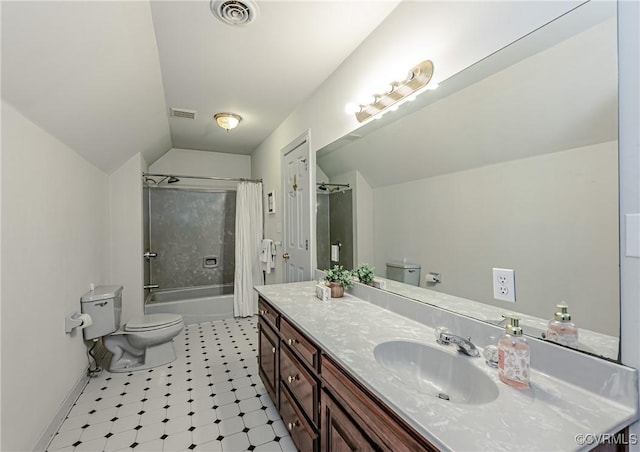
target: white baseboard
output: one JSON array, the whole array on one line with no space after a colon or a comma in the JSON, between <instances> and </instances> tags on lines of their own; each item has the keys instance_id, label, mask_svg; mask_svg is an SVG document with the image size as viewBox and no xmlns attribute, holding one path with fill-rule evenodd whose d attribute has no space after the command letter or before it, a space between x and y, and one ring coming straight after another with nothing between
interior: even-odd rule
<instances>
[{"instance_id":1,"label":"white baseboard","mask_svg":"<svg viewBox=\"0 0 640 452\"><path fill-rule=\"evenodd\" d=\"M53 419L45 430L36 444L33 450L38 452L42 451L46 451L51 441L71 410L74 404L90 380L86 367L82 374L59 408L57 413ZM99 362L105 359L106 351L102 346L101 341L97 347L96 356Z\"/></svg>"},{"instance_id":2,"label":"white baseboard","mask_svg":"<svg viewBox=\"0 0 640 452\"><path fill-rule=\"evenodd\" d=\"M36 444L33 450L36 451L45 451L56 433L69 413L75 402L78 398L87 384L90 378L87 373L85 368L82 375L74 386L61 405L56 415L45 430Z\"/></svg>"}]
</instances>

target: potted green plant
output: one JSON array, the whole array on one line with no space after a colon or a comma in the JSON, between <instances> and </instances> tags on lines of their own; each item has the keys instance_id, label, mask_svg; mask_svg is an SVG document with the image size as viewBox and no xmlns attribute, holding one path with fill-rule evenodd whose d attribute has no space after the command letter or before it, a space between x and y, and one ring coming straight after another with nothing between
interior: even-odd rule
<instances>
[{"instance_id":1,"label":"potted green plant","mask_svg":"<svg viewBox=\"0 0 640 452\"><path fill-rule=\"evenodd\" d=\"M373 280L375 276L374 271L376 267L371 267L366 263L360 264L360 266L353 270L353 274L358 278L361 283L368 285L373 285Z\"/></svg>"},{"instance_id":2,"label":"potted green plant","mask_svg":"<svg viewBox=\"0 0 640 452\"><path fill-rule=\"evenodd\" d=\"M341 298L344 294L344 287L348 288L353 285L352 276L352 272L346 269L341 265L336 265L331 269L324 270L326 274L325 280L330 288L332 298Z\"/></svg>"}]
</instances>

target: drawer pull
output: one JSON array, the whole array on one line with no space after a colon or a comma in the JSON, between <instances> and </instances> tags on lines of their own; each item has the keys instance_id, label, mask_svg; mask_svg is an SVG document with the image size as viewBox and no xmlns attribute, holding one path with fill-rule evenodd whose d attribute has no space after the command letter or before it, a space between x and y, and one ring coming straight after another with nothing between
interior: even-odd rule
<instances>
[{"instance_id":1,"label":"drawer pull","mask_svg":"<svg viewBox=\"0 0 640 452\"><path fill-rule=\"evenodd\" d=\"M295 422L291 423L291 422L287 424L287 427L289 431L291 431L296 427L299 425L297 419Z\"/></svg>"},{"instance_id":2,"label":"drawer pull","mask_svg":"<svg viewBox=\"0 0 640 452\"><path fill-rule=\"evenodd\" d=\"M290 346L291 346L297 343L296 339L290 338L291 339L287 339L289 340L287 341Z\"/></svg>"},{"instance_id":3,"label":"drawer pull","mask_svg":"<svg viewBox=\"0 0 640 452\"><path fill-rule=\"evenodd\" d=\"M295 375L291 375L287 377L287 381L290 383L292 383L298 380L299 378L297 374Z\"/></svg>"},{"instance_id":4,"label":"drawer pull","mask_svg":"<svg viewBox=\"0 0 640 452\"><path fill-rule=\"evenodd\" d=\"M261 315L266 315L268 311L267 311L263 309L261 309L260 312Z\"/></svg>"},{"instance_id":5,"label":"drawer pull","mask_svg":"<svg viewBox=\"0 0 640 452\"><path fill-rule=\"evenodd\" d=\"M275 354L276 352L276 348L274 347L272 347L272 353Z\"/></svg>"}]
</instances>

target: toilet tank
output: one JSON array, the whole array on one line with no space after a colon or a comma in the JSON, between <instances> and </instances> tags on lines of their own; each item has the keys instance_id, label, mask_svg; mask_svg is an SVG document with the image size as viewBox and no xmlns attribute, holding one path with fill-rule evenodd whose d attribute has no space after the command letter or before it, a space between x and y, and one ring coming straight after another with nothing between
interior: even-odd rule
<instances>
[{"instance_id":1,"label":"toilet tank","mask_svg":"<svg viewBox=\"0 0 640 452\"><path fill-rule=\"evenodd\" d=\"M402 262L387 262L387 278L393 280L416 286L419 286L420 282L420 274L421 266L417 264Z\"/></svg>"},{"instance_id":2,"label":"toilet tank","mask_svg":"<svg viewBox=\"0 0 640 452\"><path fill-rule=\"evenodd\" d=\"M94 290L88 292L81 297L81 309L82 313L87 314L91 317L93 324L83 329L83 335L85 340L95 339L115 332L120 326L120 319L122 308L122 294L123 286L96 286Z\"/></svg>"}]
</instances>

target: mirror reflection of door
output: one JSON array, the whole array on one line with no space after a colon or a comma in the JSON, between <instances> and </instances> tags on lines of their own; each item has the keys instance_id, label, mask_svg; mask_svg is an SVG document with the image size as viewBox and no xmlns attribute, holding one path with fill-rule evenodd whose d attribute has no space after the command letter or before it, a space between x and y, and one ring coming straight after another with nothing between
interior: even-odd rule
<instances>
[{"instance_id":1,"label":"mirror reflection of door","mask_svg":"<svg viewBox=\"0 0 640 452\"><path fill-rule=\"evenodd\" d=\"M311 234L310 209L311 198L310 191L309 147L308 141L305 137L302 141L298 140L284 151L282 165L284 200L284 245L283 258L285 270L284 275L284 282L294 282L310 280L312 271L310 238Z\"/></svg>"}]
</instances>

